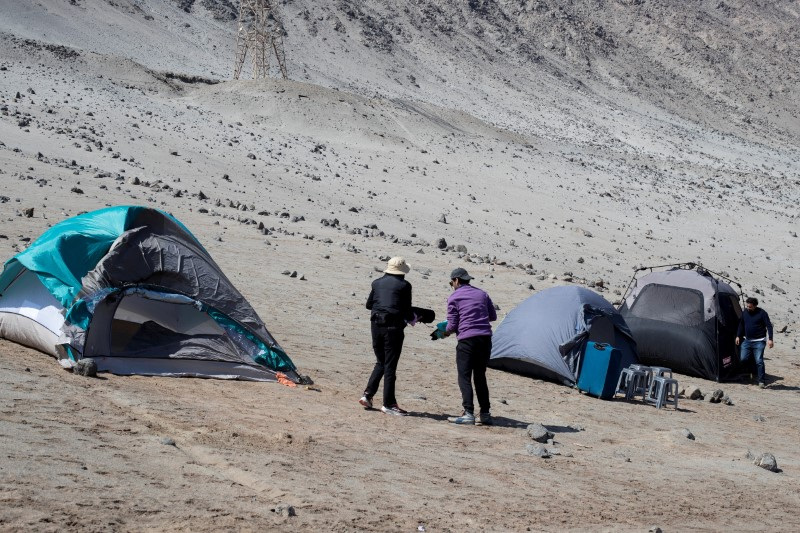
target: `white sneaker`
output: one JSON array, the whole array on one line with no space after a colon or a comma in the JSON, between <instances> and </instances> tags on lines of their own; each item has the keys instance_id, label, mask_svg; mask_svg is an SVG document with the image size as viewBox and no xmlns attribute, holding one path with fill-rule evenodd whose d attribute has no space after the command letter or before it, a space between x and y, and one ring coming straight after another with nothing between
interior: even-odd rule
<instances>
[{"instance_id":1,"label":"white sneaker","mask_svg":"<svg viewBox=\"0 0 800 533\"><path fill-rule=\"evenodd\" d=\"M372 409L373 405L371 400L367 397L366 396L362 396L359 402L365 409Z\"/></svg>"}]
</instances>

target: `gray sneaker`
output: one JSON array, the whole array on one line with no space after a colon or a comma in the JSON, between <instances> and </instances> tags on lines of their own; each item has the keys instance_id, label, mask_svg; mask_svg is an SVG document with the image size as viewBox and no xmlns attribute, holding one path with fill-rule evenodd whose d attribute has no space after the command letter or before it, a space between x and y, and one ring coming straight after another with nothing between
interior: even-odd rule
<instances>
[{"instance_id":1,"label":"gray sneaker","mask_svg":"<svg viewBox=\"0 0 800 533\"><path fill-rule=\"evenodd\" d=\"M766 388L766 384L764 382L760 382L759 381L758 386L760 389L764 389Z\"/></svg>"},{"instance_id":2,"label":"gray sneaker","mask_svg":"<svg viewBox=\"0 0 800 533\"><path fill-rule=\"evenodd\" d=\"M461 416L455 417L448 417L448 422L461 425L475 425L475 418L474 414L470 412L464 411Z\"/></svg>"},{"instance_id":3,"label":"gray sneaker","mask_svg":"<svg viewBox=\"0 0 800 533\"><path fill-rule=\"evenodd\" d=\"M479 413L479 415L475 422L476 425L492 425L493 423L492 415L489 413Z\"/></svg>"}]
</instances>

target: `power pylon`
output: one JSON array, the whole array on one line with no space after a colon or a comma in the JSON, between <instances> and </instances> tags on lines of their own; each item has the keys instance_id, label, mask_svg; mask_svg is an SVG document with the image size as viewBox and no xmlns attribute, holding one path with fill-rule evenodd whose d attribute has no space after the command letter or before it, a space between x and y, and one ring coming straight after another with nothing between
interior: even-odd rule
<instances>
[{"instance_id":1,"label":"power pylon","mask_svg":"<svg viewBox=\"0 0 800 533\"><path fill-rule=\"evenodd\" d=\"M278 67L283 79L287 79L287 74L282 36L283 30L278 18L274 2L270 0L240 0L234 79L239 79L249 51L252 61L252 78L257 79L269 78L270 62L273 53Z\"/></svg>"}]
</instances>

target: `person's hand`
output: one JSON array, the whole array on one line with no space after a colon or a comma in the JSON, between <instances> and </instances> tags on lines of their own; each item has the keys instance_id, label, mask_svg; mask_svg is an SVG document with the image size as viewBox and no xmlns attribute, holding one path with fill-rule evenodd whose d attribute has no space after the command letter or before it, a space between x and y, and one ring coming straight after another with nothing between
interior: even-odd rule
<instances>
[{"instance_id":1,"label":"person's hand","mask_svg":"<svg viewBox=\"0 0 800 533\"><path fill-rule=\"evenodd\" d=\"M774 344L773 340L768 340L767 346L771 349L773 348Z\"/></svg>"},{"instance_id":2,"label":"person's hand","mask_svg":"<svg viewBox=\"0 0 800 533\"><path fill-rule=\"evenodd\" d=\"M449 337L452 333L448 331L446 331L443 333L443 337Z\"/></svg>"},{"instance_id":3,"label":"person's hand","mask_svg":"<svg viewBox=\"0 0 800 533\"><path fill-rule=\"evenodd\" d=\"M735 339L735 343L738 347L740 344L740 339L741 338L737 337Z\"/></svg>"}]
</instances>

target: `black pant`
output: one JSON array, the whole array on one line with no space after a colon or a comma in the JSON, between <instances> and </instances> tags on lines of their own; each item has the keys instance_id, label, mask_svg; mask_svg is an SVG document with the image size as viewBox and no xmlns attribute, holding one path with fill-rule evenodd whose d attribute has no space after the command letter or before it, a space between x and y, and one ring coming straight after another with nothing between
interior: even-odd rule
<instances>
[{"instance_id":1,"label":"black pant","mask_svg":"<svg viewBox=\"0 0 800 533\"><path fill-rule=\"evenodd\" d=\"M492 343L491 336L485 335L459 340L456 349L456 358L459 386L462 396L462 404L465 411L474 413L472 380L474 381L475 389L481 413L489 413L490 409L489 391L486 376L486 369L491 353Z\"/></svg>"},{"instance_id":2,"label":"black pant","mask_svg":"<svg viewBox=\"0 0 800 533\"><path fill-rule=\"evenodd\" d=\"M383 390L383 406L390 407L397 404L395 393L396 370L401 353L404 339L404 328L399 326L379 326L373 322L371 327L374 353L376 357L376 362L363 395L371 399L377 391L382 377L384 379Z\"/></svg>"}]
</instances>

